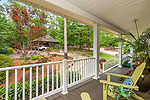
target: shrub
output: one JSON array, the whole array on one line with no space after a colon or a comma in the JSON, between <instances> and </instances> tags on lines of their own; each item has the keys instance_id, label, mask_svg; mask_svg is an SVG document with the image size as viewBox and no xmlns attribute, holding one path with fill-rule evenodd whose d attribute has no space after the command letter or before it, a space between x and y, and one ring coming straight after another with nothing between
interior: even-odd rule
<instances>
[{"instance_id":1,"label":"shrub","mask_svg":"<svg viewBox=\"0 0 150 100\"><path fill-rule=\"evenodd\" d=\"M13 59L10 57L6 55L2 54L0 54L0 68L3 68L12 66ZM1 71L0 74L0 84L3 84L5 81L6 76L6 72L5 71Z\"/></svg>"},{"instance_id":2,"label":"shrub","mask_svg":"<svg viewBox=\"0 0 150 100\"><path fill-rule=\"evenodd\" d=\"M38 63L46 63L48 61L48 57L44 57L44 56L40 58L39 57Z\"/></svg>"},{"instance_id":3,"label":"shrub","mask_svg":"<svg viewBox=\"0 0 150 100\"><path fill-rule=\"evenodd\" d=\"M55 49L60 49L61 47L60 43L59 45L58 43L55 47Z\"/></svg>"},{"instance_id":4,"label":"shrub","mask_svg":"<svg viewBox=\"0 0 150 100\"><path fill-rule=\"evenodd\" d=\"M8 52L8 54L13 54L14 52L13 48L7 48Z\"/></svg>"},{"instance_id":5,"label":"shrub","mask_svg":"<svg viewBox=\"0 0 150 100\"><path fill-rule=\"evenodd\" d=\"M6 49L0 49L0 54L10 54L14 53L14 52L13 48L8 48Z\"/></svg>"},{"instance_id":6,"label":"shrub","mask_svg":"<svg viewBox=\"0 0 150 100\"><path fill-rule=\"evenodd\" d=\"M8 50L6 49L0 49L0 54L8 54Z\"/></svg>"},{"instance_id":7,"label":"shrub","mask_svg":"<svg viewBox=\"0 0 150 100\"><path fill-rule=\"evenodd\" d=\"M13 59L10 57L6 55L0 54L0 68L8 67L12 66Z\"/></svg>"},{"instance_id":8,"label":"shrub","mask_svg":"<svg viewBox=\"0 0 150 100\"><path fill-rule=\"evenodd\" d=\"M47 61L52 61L50 59Z\"/></svg>"},{"instance_id":9,"label":"shrub","mask_svg":"<svg viewBox=\"0 0 150 100\"><path fill-rule=\"evenodd\" d=\"M25 100L29 100L30 98L30 80L27 80L25 83ZM18 82L17 87L17 100L22 100L22 96L23 86L21 82ZM9 87L9 96L8 100L14 100L14 96L15 96L14 92L15 90L15 86L14 84L10 84ZM36 97L36 79L33 79L32 82L32 96L33 98ZM5 92L6 94L5 90L5 86L1 86L0 89L0 100L5 100ZM42 79L40 76L38 79L38 94L41 95L42 93ZM44 78L44 91L47 91L47 75L45 75ZM54 89L56 89L56 75L54 75ZM52 84L52 77L50 74L49 79L49 84L51 84ZM58 75L58 84L59 86L57 87L60 87L60 75ZM51 85L49 86L49 90L53 90L52 89Z\"/></svg>"},{"instance_id":10,"label":"shrub","mask_svg":"<svg viewBox=\"0 0 150 100\"><path fill-rule=\"evenodd\" d=\"M73 47L71 47L71 51L74 51L75 48Z\"/></svg>"},{"instance_id":11,"label":"shrub","mask_svg":"<svg viewBox=\"0 0 150 100\"><path fill-rule=\"evenodd\" d=\"M49 51L52 52L53 48L49 48Z\"/></svg>"}]
</instances>

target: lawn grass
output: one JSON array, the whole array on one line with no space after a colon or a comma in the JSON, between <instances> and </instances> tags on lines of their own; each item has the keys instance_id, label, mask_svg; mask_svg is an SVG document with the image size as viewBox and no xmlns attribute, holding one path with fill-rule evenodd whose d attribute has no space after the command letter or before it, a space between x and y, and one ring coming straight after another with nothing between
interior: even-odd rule
<instances>
[{"instance_id":1,"label":"lawn grass","mask_svg":"<svg viewBox=\"0 0 150 100\"><path fill-rule=\"evenodd\" d=\"M32 60L37 60L41 57L43 56L34 56L33 55ZM32 57L25 57L23 58L18 59L19 61L29 59Z\"/></svg>"},{"instance_id":2,"label":"lawn grass","mask_svg":"<svg viewBox=\"0 0 150 100\"><path fill-rule=\"evenodd\" d=\"M106 60L107 61L113 58L115 56L107 55L109 54L99 53L99 58L105 58ZM89 56L93 56L93 52L77 52L80 54L88 55Z\"/></svg>"}]
</instances>

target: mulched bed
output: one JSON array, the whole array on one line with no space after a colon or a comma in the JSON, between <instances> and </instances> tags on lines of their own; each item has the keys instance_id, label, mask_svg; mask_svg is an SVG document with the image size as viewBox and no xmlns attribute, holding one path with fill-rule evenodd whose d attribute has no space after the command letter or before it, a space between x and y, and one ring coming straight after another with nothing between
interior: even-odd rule
<instances>
[{"instance_id":1,"label":"mulched bed","mask_svg":"<svg viewBox=\"0 0 150 100\"><path fill-rule=\"evenodd\" d=\"M47 56L49 61L47 62L52 62L61 61L65 58L63 56L54 54L50 54L52 55ZM14 83L15 81L15 70L14 70L10 72L9 77L9 83ZM22 83L23 71L22 69L18 69L17 72L18 70L17 77L18 75L17 79L19 83L20 80ZM20 66L21 64L22 63L27 61L25 60L14 60L13 62L13 66ZM25 77L27 81L30 77L29 78L30 73L30 69L28 68L25 69L26 73L25 71ZM39 74L38 74L40 78L42 75L42 66L39 66L38 70ZM33 67L32 70L32 75L34 79L36 74L36 69L35 68L37 67ZM34 60L29 64L37 64L38 62L38 60ZM45 64L44 69L44 74L47 74L47 67ZM51 75L52 71L51 73L52 67L52 65L49 66L49 71L51 72L49 72ZM56 74L56 64L54 64L54 71ZM60 70L60 64L58 64L58 73ZM72 60L72 58L68 58L68 60Z\"/></svg>"}]
</instances>

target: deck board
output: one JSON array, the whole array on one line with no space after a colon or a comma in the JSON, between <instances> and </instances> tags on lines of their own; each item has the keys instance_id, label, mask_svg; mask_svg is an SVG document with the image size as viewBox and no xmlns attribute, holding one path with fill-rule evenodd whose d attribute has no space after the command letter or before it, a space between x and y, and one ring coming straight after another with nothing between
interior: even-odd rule
<instances>
[{"instance_id":1,"label":"deck board","mask_svg":"<svg viewBox=\"0 0 150 100\"><path fill-rule=\"evenodd\" d=\"M57 94L47 98L49 100L81 100L80 94L83 92L88 92L92 100L103 100L103 94L102 85L99 81L100 79L104 79L104 80L106 79L106 75L105 74L101 74L100 77L101 78L97 80L91 79L87 81L89 82L85 82L81 84L83 85L80 84L69 89L68 90L69 93L65 95L63 95L60 93ZM120 74L124 74L128 72L128 71L132 69L130 68L114 68L116 69L112 69L112 70L108 72ZM111 77L112 81L116 82L120 82L118 77ZM150 98L144 98L144 100L150 100ZM54 99L49 99L49 98L53 98Z\"/></svg>"}]
</instances>

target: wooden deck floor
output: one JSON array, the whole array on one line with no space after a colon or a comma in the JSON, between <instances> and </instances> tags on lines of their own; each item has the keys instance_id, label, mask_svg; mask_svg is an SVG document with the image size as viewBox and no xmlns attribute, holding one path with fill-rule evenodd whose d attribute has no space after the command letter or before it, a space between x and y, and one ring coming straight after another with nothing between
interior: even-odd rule
<instances>
[{"instance_id":1,"label":"wooden deck floor","mask_svg":"<svg viewBox=\"0 0 150 100\"><path fill-rule=\"evenodd\" d=\"M92 100L104 100L102 99L103 97L102 84L98 81L100 80L98 80L91 79L83 83L69 89L68 91L69 93L65 95L63 95L60 93L54 95L47 98L49 100L81 100L80 94L83 92L88 92ZM131 71L131 68L125 68L119 69L121 68L116 68L110 71L110 72L114 73L123 74L127 73L130 69ZM144 93L144 100L150 100L150 93ZM110 81L119 82L119 79L116 77L112 77L112 80ZM101 78L99 79L106 79L106 75L102 74L100 76ZM138 95L141 95L142 98L143 94L143 93L138 92Z\"/></svg>"}]
</instances>

